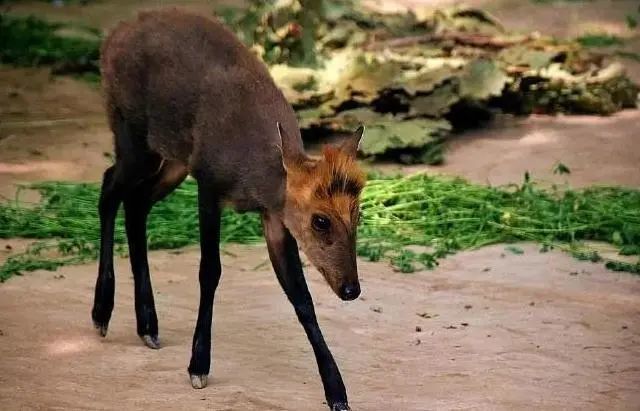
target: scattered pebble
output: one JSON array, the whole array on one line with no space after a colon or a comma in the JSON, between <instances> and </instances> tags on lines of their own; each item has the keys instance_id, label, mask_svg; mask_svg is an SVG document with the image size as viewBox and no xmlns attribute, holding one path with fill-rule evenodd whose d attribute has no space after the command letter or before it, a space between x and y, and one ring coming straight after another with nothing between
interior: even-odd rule
<instances>
[{"instance_id":1,"label":"scattered pebble","mask_svg":"<svg viewBox=\"0 0 640 411\"><path fill-rule=\"evenodd\" d=\"M568 274L571 276L577 276L578 274L578 272L577 271L573 271Z\"/></svg>"},{"instance_id":2,"label":"scattered pebble","mask_svg":"<svg viewBox=\"0 0 640 411\"><path fill-rule=\"evenodd\" d=\"M62 274L58 274L60 275L54 275L54 277L53 278L57 280L63 279L66 277Z\"/></svg>"},{"instance_id":3,"label":"scattered pebble","mask_svg":"<svg viewBox=\"0 0 640 411\"><path fill-rule=\"evenodd\" d=\"M627 330L625 329L628 329L628 326L624 325L620 328Z\"/></svg>"},{"instance_id":4,"label":"scattered pebble","mask_svg":"<svg viewBox=\"0 0 640 411\"><path fill-rule=\"evenodd\" d=\"M535 302L532 301L528 304L531 306L535 306Z\"/></svg>"},{"instance_id":5,"label":"scattered pebble","mask_svg":"<svg viewBox=\"0 0 640 411\"><path fill-rule=\"evenodd\" d=\"M457 327L452 325L450 325L446 327L443 328L448 329L457 329Z\"/></svg>"},{"instance_id":6,"label":"scattered pebble","mask_svg":"<svg viewBox=\"0 0 640 411\"><path fill-rule=\"evenodd\" d=\"M506 250L514 254L515 255L520 255L524 254L524 250L521 248L517 246L512 246L514 245L505 247L505 251Z\"/></svg>"},{"instance_id":7,"label":"scattered pebble","mask_svg":"<svg viewBox=\"0 0 640 411\"><path fill-rule=\"evenodd\" d=\"M0 328L0 336L3 336L4 334L2 330Z\"/></svg>"},{"instance_id":8,"label":"scattered pebble","mask_svg":"<svg viewBox=\"0 0 640 411\"><path fill-rule=\"evenodd\" d=\"M424 313L417 313L417 315L423 318L429 319L432 318L439 316L436 314L432 315L426 312L422 312Z\"/></svg>"},{"instance_id":9,"label":"scattered pebble","mask_svg":"<svg viewBox=\"0 0 640 411\"><path fill-rule=\"evenodd\" d=\"M486 267L481 271L485 272L489 272L491 269L490 267Z\"/></svg>"},{"instance_id":10,"label":"scattered pebble","mask_svg":"<svg viewBox=\"0 0 640 411\"><path fill-rule=\"evenodd\" d=\"M463 307L467 310L471 309L473 306L469 304L467 305L466 305Z\"/></svg>"},{"instance_id":11,"label":"scattered pebble","mask_svg":"<svg viewBox=\"0 0 640 411\"><path fill-rule=\"evenodd\" d=\"M415 340L415 345L419 345L421 344L421 340L419 338Z\"/></svg>"},{"instance_id":12,"label":"scattered pebble","mask_svg":"<svg viewBox=\"0 0 640 411\"><path fill-rule=\"evenodd\" d=\"M377 313L382 313L383 311L382 307L380 306L372 306L371 305L370 310Z\"/></svg>"},{"instance_id":13,"label":"scattered pebble","mask_svg":"<svg viewBox=\"0 0 640 411\"><path fill-rule=\"evenodd\" d=\"M421 332L422 330L423 329L419 326L416 326L415 329L416 332Z\"/></svg>"},{"instance_id":14,"label":"scattered pebble","mask_svg":"<svg viewBox=\"0 0 640 411\"><path fill-rule=\"evenodd\" d=\"M5 249L9 251L13 249L13 248L10 244L6 244L5 247Z\"/></svg>"},{"instance_id":15,"label":"scattered pebble","mask_svg":"<svg viewBox=\"0 0 640 411\"><path fill-rule=\"evenodd\" d=\"M467 327L469 324L465 322L463 322L460 324L464 327Z\"/></svg>"},{"instance_id":16,"label":"scattered pebble","mask_svg":"<svg viewBox=\"0 0 640 411\"><path fill-rule=\"evenodd\" d=\"M595 349L606 349L608 350L612 348L611 346L584 346L583 348L584 350Z\"/></svg>"},{"instance_id":17,"label":"scattered pebble","mask_svg":"<svg viewBox=\"0 0 640 411\"><path fill-rule=\"evenodd\" d=\"M491 338L491 334L487 334L487 338Z\"/></svg>"}]
</instances>

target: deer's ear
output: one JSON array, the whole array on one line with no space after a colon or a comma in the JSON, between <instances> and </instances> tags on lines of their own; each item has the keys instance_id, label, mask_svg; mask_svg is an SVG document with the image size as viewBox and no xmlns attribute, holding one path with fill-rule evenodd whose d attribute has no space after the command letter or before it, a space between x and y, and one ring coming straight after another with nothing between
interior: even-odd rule
<instances>
[{"instance_id":1,"label":"deer's ear","mask_svg":"<svg viewBox=\"0 0 640 411\"><path fill-rule=\"evenodd\" d=\"M292 143L291 137L282 126L280 122L276 122L278 132L281 154L282 152L282 159L285 170L289 171L294 168L300 168L305 165L307 158L304 153L300 152L296 145Z\"/></svg>"},{"instance_id":2,"label":"deer's ear","mask_svg":"<svg viewBox=\"0 0 640 411\"><path fill-rule=\"evenodd\" d=\"M365 128L362 124L361 126L344 141L340 147L342 151L353 157L356 157L360 143L362 139Z\"/></svg>"}]
</instances>

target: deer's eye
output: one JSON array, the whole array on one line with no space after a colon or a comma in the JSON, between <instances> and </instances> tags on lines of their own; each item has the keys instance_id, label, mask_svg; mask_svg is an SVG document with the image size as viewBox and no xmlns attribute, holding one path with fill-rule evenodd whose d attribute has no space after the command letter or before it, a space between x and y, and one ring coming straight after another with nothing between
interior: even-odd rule
<instances>
[{"instance_id":1,"label":"deer's eye","mask_svg":"<svg viewBox=\"0 0 640 411\"><path fill-rule=\"evenodd\" d=\"M331 222L330 221L327 217L320 215L317 214L312 216L312 227L317 231L321 232L325 232L329 230L331 226Z\"/></svg>"}]
</instances>

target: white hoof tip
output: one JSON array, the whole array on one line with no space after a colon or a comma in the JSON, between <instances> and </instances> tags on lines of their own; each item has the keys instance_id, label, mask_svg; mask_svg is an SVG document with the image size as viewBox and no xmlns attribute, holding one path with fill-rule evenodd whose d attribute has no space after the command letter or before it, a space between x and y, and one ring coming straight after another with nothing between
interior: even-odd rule
<instances>
[{"instance_id":1,"label":"white hoof tip","mask_svg":"<svg viewBox=\"0 0 640 411\"><path fill-rule=\"evenodd\" d=\"M145 345L150 348L154 349L158 349L160 348L160 344L159 340L157 336L146 335L142 335L141 338Z\"/></svg>"},{"instance_id":2,"label":"white hoof tip","mask_svg":"<svg viewBox=\"0 0 640 411\"><path fill-rule=\"evenodd\" d=\"M190 375L191 383L193 388L196 389L201 389L206 387L208 382L208 375Z\"/></svg>"},{"instance_id":3,"label":"white hoof tip","mask_svg":"<svg viewBox=\"0 0 640 411\"><path fill-rule=\"evenodd\" d=\"M349 411L351 410L349 406L345 403L334 403L332 407L331 406L331 411Z\"/></svg>"}]
</instances>

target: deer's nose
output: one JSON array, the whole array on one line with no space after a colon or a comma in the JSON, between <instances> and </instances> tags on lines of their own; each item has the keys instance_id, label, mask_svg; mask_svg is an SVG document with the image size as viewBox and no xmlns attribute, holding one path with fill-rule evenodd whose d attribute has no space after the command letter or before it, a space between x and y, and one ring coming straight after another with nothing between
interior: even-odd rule
<instances>
[{"instance_id":1,"label":"deer's nose","mask_svg":"<svg viewBox=\"0 0 640 411\"><path fill-rule=\"evenodd\" d=\"M342 300L349 301L356 299L360 294L361 292L360 286L358 282L355 283L343 285L341 291L340 296Z\"/></svg>"}]
</instances>

